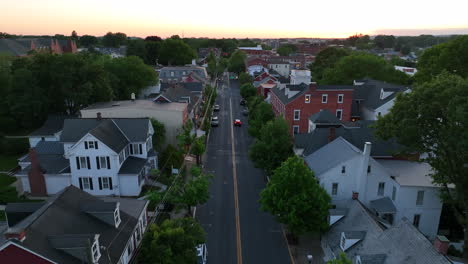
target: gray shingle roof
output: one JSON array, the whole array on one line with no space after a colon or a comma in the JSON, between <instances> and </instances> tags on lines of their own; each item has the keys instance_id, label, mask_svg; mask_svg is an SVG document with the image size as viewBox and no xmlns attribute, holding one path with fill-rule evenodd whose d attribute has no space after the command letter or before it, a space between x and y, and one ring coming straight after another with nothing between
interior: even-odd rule
<instances>
[{"instance_id":1,"label":"gray shingle roof","mask_svg":"<svg viewBox=\"0 0 468 264\"><path fill-rule=\"evenodd\" d=\"M365 79L363 85L354 86L353 101L353 105L355 105L357 100L363 100L363 106L369 109L375 109L381 106L391 100L395 98L399 92L403 92L409 89L408 87L401 85L390 84L385 82L369 79ZM392 92L394 93L383 99L380 99L381 89Z\"/></svg>"},{"instance_id":2,"label":"gray shingle roof","mask_svg":"<svg viewBox=\"0 0 468 264\"><path fill-rule=\"evenodd\" d=\"M61 137L61 142L71 142L73 143L78 141L89 132L100 140L105 144L118 153L128 144L128 139L131 142L145 142L149 134L149 118L112 118L108 119L104 118L101 120L94 118L83 118L81 119L66 119L64 122L64 128Z\"/></svg>"},{"instance_id":3,"label":"gray shingle roof","mask_svg":"<svg viewBox=\"0 0 468 264\"><path fill-rule=\"evenodd\" d=\"M58 155L62 155L64 154L64 150L63 143L56 141L39 141L35 147L36 152L39 154L51 155L53 154Z\"/></svg>"},{"instance_id":4,"label":"gray shingle roof","mask_svg":"<svg viewBox=\"0 0 468 264\"><path fill-rule=\"evenodd\" d=\"M119 171L119 174L139 174L140 172L143 168L147 161L146 159L139 158L131 156L129 157L128 157L122 165Z\"/></svg>"},{"instance_id":5,"label":"gray shingle roof","mask_svg":"<svg viewBox=\"0 0 468 264\"><path fill-rule=\"evenodd\" d=\"M359 149L363 150L365 142L372 142L371 156L380 157L391 156L403 148L401 145L397 144L395 140L383 140L377 139L374 135L374 128L369 127L376 121L359 121L355 123L360 124L360 127L353 128L341 127L335 129L336 137L342 137ZM328 143L329 132L329 128L317 128L310 133L296 134L294 139L296 148L300 148L304 149L303 155L307 156Z\"/></svg>"},{"instance_id":6,"label":"gray shingle roof","mask_svg":"<svg viewBox=\"0 0 468 264\"><path fill-rule=\"evenodd\" d=\"M298 93L293 96L289 97L285 94L285 89L287 88L280 89L277 87L271 89L271 92L274 93L283 104L286 105L293 101L297 98L309 91L309 86L303 83L296 85L286 85L286 87L290 89L292 91L298 91Z\"/></svg>"},{"instance_id":7,"label":"gray shingle roof","mask_svg":"<svg viewBox=\"0 0 468 264\"><path fill-rule=\"evenodd\" d=\"M391 213L396 213L396 208L392 201L389 197L385 197L371 201L370 202L370 207L380 214Z\"/></svg>"},{"instance_id":8,"label":"gray shingle roof","mask_svg":"<svg viewBox=\"0 0 468 264\"><path fill-rule=\"evenodd\" d=\"M385 254L373 254L371 255L360 255L361 260L361 264L385 264L385 259L386 261L387 255Z\"/></svg>"},{"instance_id":9,"label":"gray shingle roof","mask_svg":"<svg viewBox=\"0 0 468 264\"><path fill-rule=\"evenodd\" d=\"M354 90L354 86L350 85L317 85L317 90Z\"/></svg>"},{"instance_id":10,"label":"gray shingle roof","mask_svg":"<svg viewBox=\"0 0 468 264\"><path fill-rule=\"evenodd\" d=\"M339 164L351 159L357 155L360 155L359 150L341 137L338 138L309 155L304 158L304 159L308 166L315 174L317 176L331 168L335 167Z\"/></svg>"},{"instance_id":11,"label":"gray shingle roof","mask_svg":"<svg viewBox=\"0 0 468 264\"><path fill-rule=\"evenodd\" d=\"M29 135L32 136L49 136L54 134L62 130L63 128L64 120L68 118L72 118L72 116L58 115L50 115L42 126L38 129L34 131Z\"/></svg>"},{"instance_id":12,"label":"gray shingle roof","mask_svg":"<svg viewBox=\"0 0 468 264\"><path fill-rule=\"evenodd\" d=\"M326 110L322 110L310 116L309 119L310 120L316 124L341 124L341 121L333 114L328 110L324 109Z\"/></svg>"},{"instance_id":13,"label":"gray shingle roof","mask_svg":"<svg viewBox=\"0 0 468 264\"><path fill-rule=\"evenodd\" d=\"M347 240L348 239L359 239L361 240L365 238L367 232L365 231L345 231L343 232Z\"/></svg>"},{"instance_id":14,"label":"gray shingle roof","mask_svg":"<svg viewBox=\"0 0 468 264\"><path fill-rule=\"evenodd\" d=\"M106 223L82 211L80 207L82 203L98 202L103 201L73 186L69 186L61 192L49 200L44 206L34 213L26 218L12 228L25 228L27 239L21 242L22 245L58 263L66 263L77 264L82 263L80 260L60 250L56 249L49 239L51 237L65 235L79 235L100 234L99 239L100 245L106 247L105 251L101 250L102 255L99 261L100 264L117 263L122 253L138 222L136 217L125 212L138 209L139 214L145 207L148 201L140 200L131 200L121 204L120 216L122 221L118 228L112 227ZM133 208L123 208L129 206Z\"/></svg>"},{"instance_id":15,"label":"gray shingle roof","mask_svg":"<svg viewBox=\"0 0 468 264\"><path fill-rule=\"evenodd\" d=\"M26 42L21 42L14 39L0 39L0 53L10 54L11 55L18 56L22 56L27 54L30 49L30 42L28 46Z\"/></svg>"}]
</instances>

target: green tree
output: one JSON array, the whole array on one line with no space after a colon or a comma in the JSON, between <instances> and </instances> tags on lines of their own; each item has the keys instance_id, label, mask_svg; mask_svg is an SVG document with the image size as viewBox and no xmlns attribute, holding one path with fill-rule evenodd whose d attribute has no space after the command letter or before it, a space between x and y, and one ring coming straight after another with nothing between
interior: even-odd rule
<instances>
[{"instance_id":1,"label":"green tree","mask_svg":"<svg viewBox=\"0 0 468 264\"><path fill-rule=\"evenodd\" d=\"M263 126L267 124L268 121L274 120L275 116L273 111L271 105L266 102L262 100L261 102L256 105L255 105L253 109L250 109L249 118L248 123L249 121L249 126L248 131L250 135L256 138L260 137Z\"/></svg>"},{"instance_id":2,"label":"green tree","mask_svg":"<svg viewBox=\"0 0 468 264\"><path fill-rule=\"evenodd\" d=\"M446 43L438 45L426 50L418 60L417 67L418 71L415 77L417 82L420 83L428 81L444 71L444 70L460 76L464 78L468 77L468 64L466 58L468 58L468 36L460 36Z\"/></svg>"},{"instance_id":3,"label":"green tree","mask_svg":"<svg viewBox=\"0 0 468 264\"><path fill-rule=\"evenodd\" d=\"M249 152L249 158L254 162L255 167L263 169L269 174L289 157L293 155L293 148L292 139L290 134L288 125L283 118L278 118L271 121L268 121L262 128L258 137L251 146Z\"/></svg>"},{"instance_id":4,"label":"green tree","mask_svg":"<svg viewBox=\"0 0 468 264\"><path fill-rule=\"evenodd\" d=\"M164 124L157 120L153 118L150 119L154 130L154 133L152 139L154 149L159 152L160 151L161 151L166 139L166 130Z\"/></svg>"},{"instance_id":5,"label":"green tree","mask_svg":"<svg viewBox=\"0 0 468 264\"><path fill-rule=\"evenodd\" d=\"M352 85L353 80L360 79L367 77L392 83L399 84L407 84L409 81L409 77L402 72L395 70L393 66L382 58L366 53L355 53L342 58L337 62L333 68L329 68L324 71L321 83L326 84L345 84Z\"/></svg>"},{"instance_id":6,"label":"green tree","mask_svg":"<svg viewBox=\"0 0 468 264\"><path fill-rule=\"evenodd\" d=\"M192 218L178 218L180 219L166 220L160 225L153 224L149 226L149 230L145 235L142 242L141 254L138 255L138 259L139 263L168 264L191 263L197 263L197 257L196 246L205 242L205 234L202 227Z\"/></svg>"},{"instance_id":7,"label":"green tree","mask_svg":"<svg viewBox=\"0 0 468 264\"><path fill-rule=\"evenodd\" d=\"M392 35L377 35L374 39L373 41L376 46L381 49L388 48L392 48L394 47L396 42L396 38Z\"/></svg>"},{"instance_id":8,"label":"green tree","mask_svg":"<svg viewBox=\"0 0 468 264\"><path fill-rule=\"evenodd\" d=\"M244 83L240 88L240 94L243 98L248 99L248 98L256 95L257 93L257 91L255 87L250 83Z\"/></svg>"},{"instance_id":9,"label":"green tree","mask_svg":"<svg viewBox=\"0 0 468 264\"><path fill-rule=\"evenodd\" d=\"M102 44L106 47L112 47L117 48L121 46L126 44L127 38L126 34L122 33L116 33L108 32L102 39Z\"/></svg>"},{"instance_id":10,"label":"green tree","mask_svg":"<svg viewBox=\"0 0 468 264\"><path fill-rule=\"evenodd\" d=\"M181 39L173 38L169 38L164 41L161 46L159 59L159 63L166 65L181 65L190 64L192 60L196 58L196 52Z\"/></svg>"},{"instance_id":11,"label":"green tree","mask_svg":"<svg viewBox=\"0 0 468 264\"><path fill-rule=\"evenodd\" d=\"M79 45L83 47L87 47L96 46L99 42L98 38L94 36L88 35L84 35L79 38Z\"/></svg>"},{"instance_id":12,"label":"green tree","mask_svg":"<svg viewBox=\"0 0 468 264\"><path fill-rule=\"evenodd\" d=\"M192 122L188 122L183 126L182 131L178 136L177 134L177 138L179 142L179 146L180 148L186 150L184 151L188 151L190 146L191 146L194 141L196 137L195 133L192 133L193 126Z\"/></svg>"},{"instance_id":13,"label":"green tree","mask_svg":"<svg viewBox=\"0 0 468 264\"><path fill-rule=\"evenodd\" d=\"M248 83L250 84L254 81L253 80L252 76L247 73L243 72L241 72L238 79L241 86Z\"/></svg>"},{"instance_id":14,"label":"green tree","mask_svg":"<svg viewBox=\"0 0 468 264\"><path fill-rule=\"evenodd\" d=\"M210 53L207 58L208 64L207 70L213 80L217 75L218 73L218 64L217 59L213 52L210 52Z\"/></svg>"},{"instance_id":15,"label":"green tree","mask_svg":"<svg viewBox=\"0 0 468 264\"><path fill-rule=\"evenodd\" d=\"M328 211L331 207L331 198L327 193L319 184L312 171L305 165L303 160L296 155L287 159L281 166L274 170L270 181L265 188L260 194L260 202L262 210L266 211L276 217L278 221L287 225L289 231L296 236L307 232L313 232L320 233L328 228L328 220L327 222Z\"/></svg>"},{"instance_id":16,"label":"green tree","mask_svg":"<svg viewBox=\"0 0 468 264\"><path fill-rule=\"evenodd\" d=\"M146 49L145 59L144 59L146 64L151 65L156 65L158 61L160 55L160 51L162 42L160 41L150 41L146 40L145 43L145 51Z\"/></svg>"},{"instance_id":17,"label":"green tree","mask_svg":"<svg viewBox=\"0 0 468 264\"><path fill-rule=\"evenodd\" d=\"M378 120L376 126L376 134L383 139L396 138L399 143L407 147L406 152L415 153L426 153L428 157L421 159L430 164L434 171L431 175L433 182L441 186L441 197L444 202L452 207L459 224L464 227L464 257L468 257L468 168L467 164L468 156L468 133L466 133L468 126L468 81L458 76L444 72L429 82L418 85L409 93L400 94L397 98L394 105L389 113Z\"/></svg>"},{"instance_id":18,"label":"green tree","mask_svg":"<svg viewBox=\"0 0 468 264\"><path fill-rule=\"evenodd\" d=\"M126 56L136 56L142 59L143 60L145 60L147 52L146 49L146 44L144 40L139 39L135 39L133 40L129 40L127 41L127 45Z\"/></svg>"},{"instance_id":19,"label":"green tree","mask_svg":"<svg viewBox=\"0 0 468 264\"><path fill-rule=\"evenodd\" d=\"M343 252L342 251L337 259L334 259L327 262L327 264L352 264L352 262L351 260L347 258L346 254Z\"/></svg>"},{"instance_id":20,"label":"green tree","mask_svg":"<svg viewBox=\"0 0 468 264\"><path fill-rule=\"evenodd\" d=\"M175 147L169 143L159 156L159 160L158 164L160 169L162 173L167 174L171 174L171 168L180 168L182 165L184 157L183 152L179 150Z\"/></svg>"},{"instance_id":21,"label":"green tree","mask_svg":"<svg viewBox=\"0 0 468 264\"><path fill-rule=\"evenodd\" d=\"M206 150L205 139L205 135L194 140L192 148L192 155L193 153L196 157L197 166L201 164L201 157L205 151Z\"/></svg>"},{"instance_id":22,"label":"green tree","mask_svg":"<svg viewBox=\"0 0 468 264\"><path fill-rule=\"evenodd\" d=\"M263 50L272 50L272 47L266 44L261 44Z\"/></svg>"},{"instance_id":23,"label":"green tree","mask_svg":"<svg viewBox=\"0 0 468 264\"><path fill-rule=\"evenodd\" d=\"M279 46L277 50L277 53L282 56L289 56L291 54L296 52L297 51L297 47L295 45L291 44L286 44Z\"/></svg>"},{"instance_id":24,"label":"green tree","mask_svg":"<svg viewBox=\"0 0 468 264\"><path fill-rule=\"evenodd\" d=\"M332 47L329 47L319 52L314 62L309 67L311 71L313 79L320 83L323 78L323 74L325 70L329 68L333 68L338 61L342 58L351 54L348 49Z\"/></svg>"},{"instance_id":25,"label":"green tree","mask_svg":"<svg viewBox=\"0 0 468 264\"><path fill-rule=\"evenodd\" d=\"M79 38L77 33L74 29L71 34L71 39L75 41L78 41Z\"/></svg>"},{"instance_id":26,"label":"green tree","mask_svg":"<svg viewBox=\"0 0 468 264\"><path fill-rule=\"evenodd\" d=\"M192 206L196 206L207 202L209 198L209 187L211 175L202 174L189 180L188 182L184 183L181 181L178 182L171 191L170 198L171 202L175 204L186 206L189 211Z\"/></svg>"},{"instance_id":27,"label":"green tree","mask_svg":"<svg viewBox=\"0 0 468 264\"><path fill-rule=\"evenodd\" d=\"M237 50L239 51L234 52L229 59L228 64L228 71L231 72L237 73L244 72L245 70L245 63L246 55L244 52Z\"/></svg>"},{"instance_id":28,"label":"green tree","mask_svg":"<svg viewBox=\"0 0 468 264\"><path fill-rule=\"evenodd\" d=\"M103 59L103 64L105 68L110 74L110 82L116 98L122 100L130 99L131 93L138 95L141 90L146 87L155 84L157 80L157 75L153 68L144 64L140 58L133 56L128 57L109 59Z\"/></svg>"}]
</instances>

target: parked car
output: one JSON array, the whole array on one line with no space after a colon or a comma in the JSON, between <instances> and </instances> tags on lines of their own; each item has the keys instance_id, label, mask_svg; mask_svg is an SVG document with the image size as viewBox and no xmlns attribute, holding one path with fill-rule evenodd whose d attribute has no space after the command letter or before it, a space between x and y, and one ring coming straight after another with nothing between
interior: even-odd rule
<instances>
[{"instance_id":1,"label":"parked car","mask_svg":"<svg viewBox=\"0 0 468 264\"><path fill-rule=\"evenodd\" d=\"M244 116L248 116L249 111L247 110L249 109L244 109L242 112L242 113Z\"/></svg>"},{"instance_id":2,"label":"parked car","mask_svg":"<svg viewBox=\"0 0 468 264\"><path fill-rule=\"evenodd\" d=\"M206 244L201 244L196 247L197 253L197 264L206 264L207 260L207 249Z\"/></svg>"},{"instance_id":3,"label":"parked car","mask_svg":"<svg viewBox=\"0 0 468 264\"><path fill-rule=\"evenodd\" d=\"M217 116L213 116L211 120L211 126L214 127L215 127L219 126L219 120Z\"/></svg>"},{"instance_id":4,"label":"parked car","mask_svg":"<svg viewBox=\"0 0 468 264\"><path fill-rule=\"evenodd\" d=\"M240 119L235 119L234 122L234 126L242 126L242 123Z\"/></svg>"},{"instance_id":5,"label":"parked car","mask_svg":"<svg viewBox=\"0 0 468 264\"><path fill-rule=\"evenodd\" d=\"M246 105L246 100L245 99L241 99L240 104L241 105Z\"/></svg>"},{"instance_id":6,"label":"parked car","mask_svg":"<svg viewBox=\"0 0 468 264\"><path fill-rule=\"evenodd\" d=\"M213 111L216 112L220 111L220 107L217 103L215 106L214 104Z\"/></svg>"}]
</instances>

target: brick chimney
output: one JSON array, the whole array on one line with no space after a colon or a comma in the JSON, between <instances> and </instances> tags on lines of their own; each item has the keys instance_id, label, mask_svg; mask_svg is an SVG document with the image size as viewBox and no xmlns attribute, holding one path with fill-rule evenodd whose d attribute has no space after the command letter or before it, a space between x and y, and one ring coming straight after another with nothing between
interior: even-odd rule
<instances>
[{"instance_id":1,"label":"brick chimney","mask_svg":"<svg viewBox=\"0 0 468 264\"><path fill-rule=\"evenodd\" d=\"M354 192L353 190L352 195L352 199L354 200L358 200L359 196L359 193L358 192Z\"/></svg>"},{"instance_id":2,"label":"brick chimney","mask_svg":"<svg viewBox=\"0 0 468 264\"><path fill-rule=\"evenodd\" d=\"M334 127L330 127L329 130L328 138L328 142L330 142L334 140L335 140L336 136L336 128Z\"/></svg>"},{"instance_id":3,"label":"brick chimney","mask_svg":"<svg viewBox=\"0 0 468 264\"><path fill-rule=\"evenodd\" d=\"M4 238L7 240L14 239L18 239L16 240L23 241L26 237L26 232L24 230L20 230L14 231L7 230L4 234Z\"/></svg>"},{"instance_id":4,"label":"brick chimney","mask_svg":"<svg viewBox=\"0 0 468 264\"><path fill-rule=\"evenodd\" d=\"M440 235L436 237L433 244L434 247L437 252L443 255L447 255L447 253L449 246L450 241L444 236Z\"/></svg>"},{"instance_id":5,"label":"brick chimney","mask_svg":"<svg viewBox=\"0 0 468 264\"><path fill-rule=\"evenodd\" d=\"M28 177L31 191L31 195L36 196L45 196L47 195L47 191L44 177L42 168L40 166L39 161L36 150L32 147L29 152L29 155L31 163L31 168L29 172L28 173Z\"/></svg>"},{"instance_id":6,"label":"brick chimney","mask_svg":"<svg viewBox=\"0 0 468 264\"><path fill-rule=\"evenodd\" d=\"M97 120L100 121L102 119L102 115L101 112L97 112L96 115Z\"/></svg>"}]
</instances>

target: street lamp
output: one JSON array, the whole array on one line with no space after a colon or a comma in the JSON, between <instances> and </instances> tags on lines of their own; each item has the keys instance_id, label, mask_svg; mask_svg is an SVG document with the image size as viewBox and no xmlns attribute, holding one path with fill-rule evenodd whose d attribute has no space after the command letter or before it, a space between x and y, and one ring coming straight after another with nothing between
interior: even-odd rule
<instances>
[{"instance_id":1,"label":"street lamp","mask_svg":"<svg viewBox=\"0 0 468 264\"><path fill-rule=\"evenodd\" d=\"M308 263L311 264L312 264L313 256L310 254L308 254L307 257Z\"/></svg>"}]
</instances>

